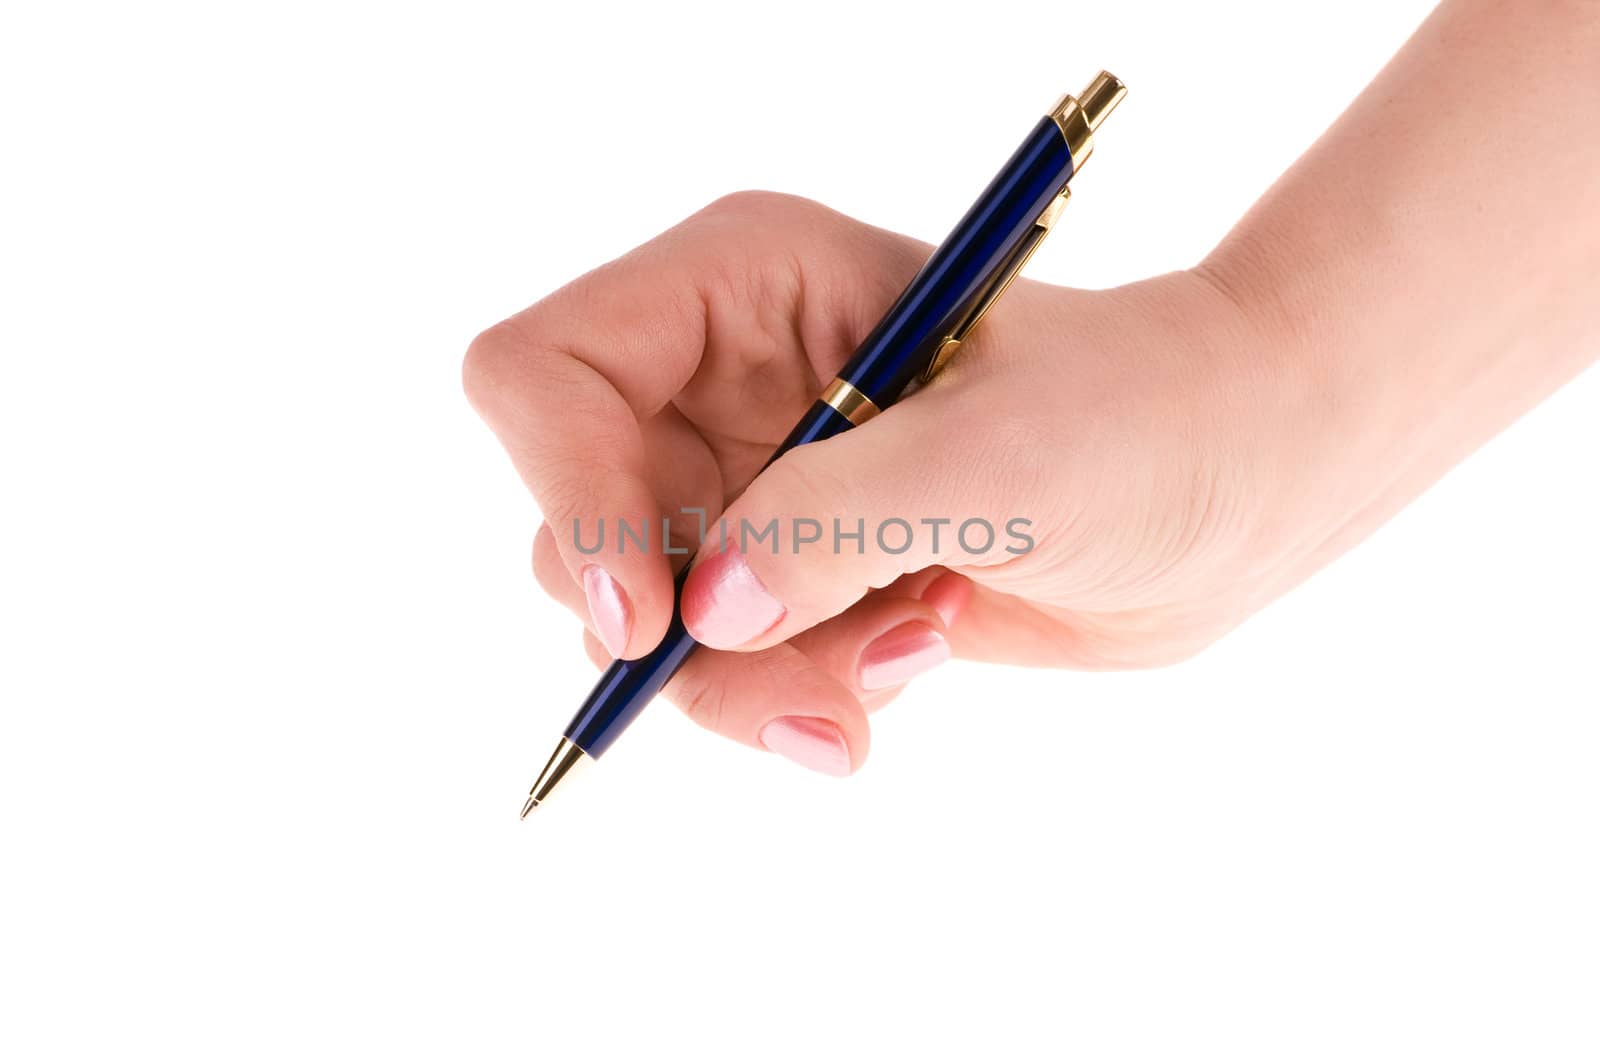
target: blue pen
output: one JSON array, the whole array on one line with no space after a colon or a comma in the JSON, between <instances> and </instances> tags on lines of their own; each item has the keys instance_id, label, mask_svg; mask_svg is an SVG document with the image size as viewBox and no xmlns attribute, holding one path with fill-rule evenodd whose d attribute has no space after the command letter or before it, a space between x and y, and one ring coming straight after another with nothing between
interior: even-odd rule
<instances>
[{"instance_id":1,"label":"blue pen","mask_svg":"<svg viewBox=\"0 0 1600 1063\"><path fill-rule=\"evenodd\" d=\"M929 380L942 368L1019 271L1057 219L1069 196L1068 183L1091 155L1094 133L1127 92L1120 80L1102 71L1079 97L1065 95L1035 127L772 456L774 460L793 447L835 436L867 421L898 400L915 379ZM697 648L677 608L662 643L640 659L614 661L578 711L528 795L522 817L540 805L576 767L602 755ZM679 601L686 571L676 581Z\"/></svg>"}]
</instances>

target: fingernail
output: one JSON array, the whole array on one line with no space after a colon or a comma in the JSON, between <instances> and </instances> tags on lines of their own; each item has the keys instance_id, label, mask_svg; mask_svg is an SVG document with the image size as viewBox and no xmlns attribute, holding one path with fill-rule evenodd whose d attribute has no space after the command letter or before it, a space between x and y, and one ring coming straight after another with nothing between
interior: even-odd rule
<instances>
[{"instance_id":1,"label":"fingernail","mask_svg":"<svg viewBox=\"0 0 1600 1063\"><path fill-rule=\"evenodd\" d=\"M875 690L901 685L948 659L952 653L947 640L935 629L919 621L909 621L878 637L862 651L859 666L859 678L862 689Z\"/></svg>"},{"instance_id":2,"label":"fingernail","mask_svg":"<svg viewBox=\"0 0 1600 1063\"><path fill-rule=\"evenodd\" d=\"M848 776L851 772L849 749L837 725L825 719L796 716L783 716L768 722L759 732L759 740L765 748L811 770L831 776Z\"/></svg>"},{"instance_id":3,"label":"fingernail","mask_svg":"<svg viewBox=\"0 0 1600 1063\"><path fill-rule=\"evenodd\" d=\"M612 656L620 659L627 646L631 621L631 610L626 596L615 580L601 566L592 564L582 568L581 576L588 607L598 636Z\"/></svg>"},{"instance_id":4,"label":"fingernail","mask_svg":"<svg viewBox=\"0 0 1600 1063\"><path fill-rule=\"evenodd\" d=\"M743 645L773 627L785 615L785 608L766 588L737 549L732 547L696 566L685 585L682 602L683 617L692 636L698 641L713 648L730 649Z\"/></svg>"},{"instance_id":5,"label":"fingernail","mask_svg":"<svg viewBox=\"0 0 1600 1063\"><path fill-rule=\"evenodd\" d=\"M972 596L973 586L970 580L958 573L946 573L928 586L922 594L922 601L936 611L947 628L951 627Z\"/></svg>"}]
</instances>

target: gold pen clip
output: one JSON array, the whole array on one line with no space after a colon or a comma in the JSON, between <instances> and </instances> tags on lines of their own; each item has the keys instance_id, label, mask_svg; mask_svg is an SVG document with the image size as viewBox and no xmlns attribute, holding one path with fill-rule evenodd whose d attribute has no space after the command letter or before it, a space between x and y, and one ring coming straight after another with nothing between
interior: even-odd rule
<instances>
[{"instance_id":1,"label":"gold pen clip","mask_svg":"<svg viewBox=\"0 0 1600 1063\"><path fill-rule=\"evenodd\" d=\"M1051 200L1012 255L997 272L994 281L973 307L938 345L919 379L923 384L930 381L943 369L984 315L1006 290L1059 218L1070 197L1070 188L1065 187ZM1066 140L1073 163L1073 177L1080 171L1093 150L1093 134L1126 94L1126 86L1107 72L1101 71L1079 97L1064 95L1055 105L1049 114Z\"/></svg>"},{"instance_id":2,"label":"gold pen clip","mask_svg":"<svg viewBox=\"0 0 1600 1063\"><path fill-rule=\"evenodd\" d=\"M1064 186L1059 194L1053 198L1013 253L997 273L995 280L974 307L940 343L920 376L922 383L930 381L941 371L990 308L1008 288L1054 225L1070 198L1070 187Z\"/></svg>"}]
</instances>

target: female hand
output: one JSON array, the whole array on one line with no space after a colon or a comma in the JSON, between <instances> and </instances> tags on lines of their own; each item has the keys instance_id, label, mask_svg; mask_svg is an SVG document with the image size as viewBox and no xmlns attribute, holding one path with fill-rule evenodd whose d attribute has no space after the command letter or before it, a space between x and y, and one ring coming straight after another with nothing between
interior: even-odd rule
<instances>
[{"instance_id":1,"label":"female hand","mask_svg":"<svg viewBox=\"0 0 1600 1063\"><path fill-rule=\"evenodd\" d=\"M658 643L672 613L672 568L663 550L583 553L573 527L652 522L694 506L725 517L733 541L778 519L778 544L727 552L713 529L684 588L685 623L704 644L666 691L705 726L838 775L854 770L867 754L866 714L951 651L984 660L1081 667L1153 666L1188 656L1365 535L1469 452L1592 361L1600 344L1600 141L1589 135L1600 110L1600 5L1556 4L1536 19L1489 0L1446 0L1376 81L1199 267L1107 292L1077 292L1019 280L935 382L852 432L790 452L757 477L763 462L924 260L929 249L801 200L759 193L732 197L481 335L467 355L467 391L509 450L549 521L535 539L535 572L547 590L582 615L612 654L637 658ZM965 520L987 521L998 542L974 555L954 533ZM879 546L877 530L898 519L918 532L903 554ZM1564 106L1548 108L1528 86L1562 85ZM1023 520L1033 549L1010 554L1012 521ZM796 518L820 524L819 542L798 541ZM834 546L833 519L864 536ZM929 521L950 521L936 546Z\"/></svg>"},{"instance_id":2,"label":"female hand","mask_svg":"<svg viewBox=\"0 0 1600 1063\"><path fill-rule=\"evenodd\" d=\"M840 775L858 767L867 752L867 714L951 652L994 662L1132 668L1192 655L1297 576L1288 531L1261 514L1280 511L1282 397L1258 386L1259 328L1200 273L1178 273L1112 292L1084 293L1019 280L937 380L855 431L791 451L756 478L767 458L929 253L928 247L792 197L748 192L719 201L659 238L484 333L470 348L465 372L468 394L504 442L547 517L535 540L534 569L543 587L589 622L591 655L638 657L658 643L671 615L674 571L658 537L663 515L691 548L700 522L682 511L700 506L712 522L685 589L684 622L703 645L666 692L706 727ZM618 541L619 522L652 527L651 550ZM776 535L752 545L747 534L776 520ZM833 537L834 519L860 539Z\"/></svg>"}]
</instances>

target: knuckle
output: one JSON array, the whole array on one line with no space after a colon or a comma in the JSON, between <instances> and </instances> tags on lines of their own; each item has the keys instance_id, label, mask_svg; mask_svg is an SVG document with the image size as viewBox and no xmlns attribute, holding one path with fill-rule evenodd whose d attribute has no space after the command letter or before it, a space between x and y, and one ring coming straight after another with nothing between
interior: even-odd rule
<instances>
[{"instance_id":1,"label":"knuckle","mask_svg":"<svg viewBox=\"0 0 1600 1063\"><path fill-rule=\"evenodd\" d=\"M482 409L492 404L516 369L523 344L513 328L508 322L502 322L478 334L469 345L462 363L462 386L467 397L474 406Z\"/></svg>"},{"instance_id":2,"label":"knuckle","mask_svg":"<svg viewBox=\"0 0 1600 1063\"><path fill-rule=\"evenodd\" d=\"M726 704L726 692L722 685L694 674L690 669L688 674L682 672L675 682L678 689L672 694L672 698L692 721L709 730L718 731L724 716Z\"/></svg>"},{"instance_id":3,"label":"knuckle","mask_svg":"<svg viewBox=\"0 0 1600 1063\"><path fill-rule=\"evenodd\" d=\"M698 213L705 217L730 217L744 219L764 216L771 213L790 209L811 202L800 197L766 190L741 190L723 195L710 203Z\"/></svg>"},{"instance_id":4,"label":"knuckle","mask_svg":"<svg viewBox=\"0 0 1600 1063\"><path fill-rule=\"evenodd\" d=\"M536 580L544 591L552 596L558 596L573 585L573 579L562 560L556 539L548 523L543 523L535 537L531 552L532 569Z\"/></svg>"},{"instance_id":5,"label":"knuckle","mask_svg":"<svg viewBox=\"0 0 1600 1063\"><path fill-rule=\"evenodd\" d=\"M583 556L585 552L577 547L580 536L586 541L603 533L603 524L596 526L598 517L589 480L581 472L575 473L555 470L540 483L535 493L538 509L552 531L552 544L566 549L579 556Z\"/></svg>"}]
</instances>

